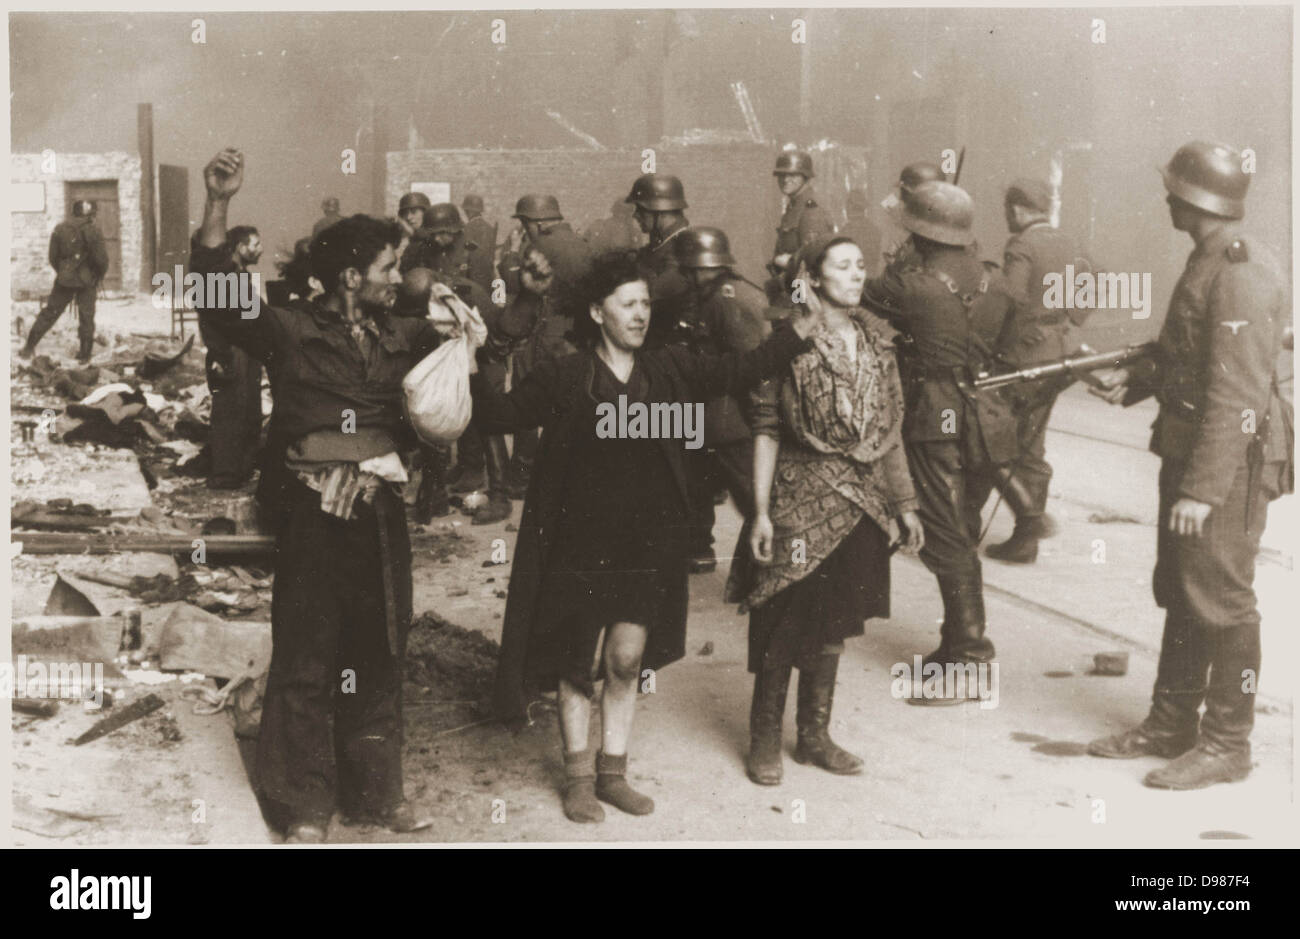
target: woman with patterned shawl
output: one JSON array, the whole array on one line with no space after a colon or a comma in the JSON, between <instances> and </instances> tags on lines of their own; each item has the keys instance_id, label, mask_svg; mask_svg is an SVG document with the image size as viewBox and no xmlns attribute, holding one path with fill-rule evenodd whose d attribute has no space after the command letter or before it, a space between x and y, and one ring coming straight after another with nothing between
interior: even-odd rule
<instances>
[{"instance_id":1,"label":"woman with patterned shawl","mask_svg":"<svg viewBox=\"0 0 1300 939\"><path fill-rule=\"evenodd\" d=\"M810 337L814 348L795 357L779 382L769 381L753 397L755 515L749 537L752 558L738 558L729 577L727 597L750 610L748 668L755 676L747 773L759 785L777 785L782 778L782 726L791 669L799 669L796 760L839 774L861 773L863 760L834 744L828 733L838 662L846 638L863 634L865 619L889 616L889 562L893 548L921 549L923 536L902 442L903 398L893 344L898 333L859 304L867 273L862 252L850 238L831 236L804 247L789 268L797 300L824 319Z\"/></svg>"}]
</instances>

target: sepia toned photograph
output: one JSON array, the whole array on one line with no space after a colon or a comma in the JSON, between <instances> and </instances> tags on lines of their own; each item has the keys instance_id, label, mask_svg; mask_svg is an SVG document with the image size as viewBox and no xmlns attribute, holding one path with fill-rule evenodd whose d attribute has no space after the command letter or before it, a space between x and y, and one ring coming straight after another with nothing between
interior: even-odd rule
<instances>
[{"instance_id":1,"label":"sepia toned photograph","mask_svg":"<svg viewBox=\"0 0 1300 939\"><path fill-rule=\"evenodd\" d=\"M1285 5L1141 7L959 7L9 12L9 656L0 660L0 687L10 704L11 844L26 848L535 844L1073 848L1294 847L1295 538L1292 313L1293 8ZM51 887L53 909L103 908L107 887L72 872ZM1249 903L1246 885L1200 881L1225 903Z\"/></svg>"}]
</instances>

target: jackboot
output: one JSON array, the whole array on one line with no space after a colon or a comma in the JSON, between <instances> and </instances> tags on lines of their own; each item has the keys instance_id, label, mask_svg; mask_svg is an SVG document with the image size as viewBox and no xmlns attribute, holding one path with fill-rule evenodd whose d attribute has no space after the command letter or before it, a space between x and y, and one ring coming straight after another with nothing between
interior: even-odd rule
<instances>
[{"instance_id":1,"label":"jackboot","mask_svg":"<svg viewBox=\"0 0 1300 939\"><path fill-rule=\"evenodd\" d=\"M1261 657L1259 628L1257 624L1213 631L1209 641L1213 648L1205 714L1196 747L1161 768L1148 773L1143 783L1151 787L1180 790L1201 789L1214 784L1244 780L1252 770L1250 736L1254 722L1254 709Z\"/></svg>"},{"instance_id":2,"label":"jackboot","mask_svg":"<svg viewBox=\"0 0 1300 939\"><path fill-rule=\"evenodd\" d=\"M1008 563L1030 564L1036 560L1038 553L1038 540L1048 534L1044 510L1038 503L1037 492L1012 472L1004 476L998 485L1000 493L1016 519L1012 536L1005 542L988 546L985 551L988 557Z\"/></svg>"},{"instance_id":3,"label":"jackboot","mask_svg":"<svg viewBox=\"0 0 1300 939\"><path fill-rule=\"evenodd\" d=\"M945 611L940 646L922 658L923 668L932 664L943 667L947 677L950 664L961 667L961 673L951 672L954 678L960 677L964 686L959 692L955 683L943 682L942 694L926 695L915 692L905 699L908 704L916 706L951 706L979 700L979 680L972 681L968 666L992 662L995 655L993 643L985 637L986 626L981 572L976 570L958 575L947 575L938 578Z\"/></svg>"},{"instance_id":4,"label":"jackboot","mask_svg":"<svg viewBox=\"0 0 1300 939\"><path fill-rule=\"evenodd\" d=\"M1172 611L1167 613L1163 633L1156 681L1149 713L1139 725L1119 734L1097 739L1089 743L1088 752L1095 756L1114 759L1130 759L1146 755L1154 755L1172 759L1185 753L1197 744L1199 725L1199 708L1206 695L1206 678L1210 663L1210 637L1188 617Z\"/></svg>"},{"instance_id":5,"label":"jackboot","mask_svg":"<svg viewBox=\"0 0 1300 939\"><path fill-rule=\"evenodd\" d=\"M485 452L488 481L488 502L476 510L472 517L472 525L490 524L510 518L512 508L510 498L505 488L505 478L508 461L508 453L504 437L500 435L491 435L486 438Z\"/></svg>"},{"instance_id":6,"label":"jackboot","mask_svg":"<svg viewBox=\"0 0 1300 939\"><path fill-rule=\"evenodd\" d=\"M654 809L653 799L632 789L626 782L627 755L610 755L600 751L597 756L597 773L595 789L596 799L613 805L628 814L639 815L647 815L652 813Z\"/></svg>"},{"instance_id":7,"label":"jackboot","mask_svg":"<svg viewBox=\"0 0 1300 939\"><path fill-rule=\"evenodd\" d=\"M792 667L788 665L773 668L763 667L755 676L750 718L751 743L746 762L747 774L752 781L760 785L778 785L783 777L782 748L783 719Z\"/></svg>"},{"instance_id":8,"label":"jackboot","mask_svg":"<svg viewBox=\"0 0 1300 939\"><path fill-rule=\"evenodd\" d=\"M582 823L596 823L604 820L604 812L596 797L595 786L596 780L591 751L587 749L577 753L564 752L564 760L566 779L562 789L563 806L566 817L571 821Z\"/></svg>"},{"instance_id":9,"label":"jackboot","mask_svg":"<svg viewBox=\"0 0 1300 939\"><path fill-rule=\"evenodd\" d=\"M983 595L982 573L977 571L937 577L944 608L944 615L939 646L923 657L923 664L954 662L990 662L996 653L992 642L984 637L986 628Z\"/></svg>"},{"instance_id":10,"label":"jackboot","mask_svg":"<svg viewBox=\"0 0 1300 939\"><path fill-rule=\"evenodd\" d=\"M794 758L800 764L810 763L835 774L848 775L861 773L864 761L834 743L829 736L829 731L839 654L820 654L800 666L797 699L797 718L798 738Z\"/></svg>"}]
</instances>

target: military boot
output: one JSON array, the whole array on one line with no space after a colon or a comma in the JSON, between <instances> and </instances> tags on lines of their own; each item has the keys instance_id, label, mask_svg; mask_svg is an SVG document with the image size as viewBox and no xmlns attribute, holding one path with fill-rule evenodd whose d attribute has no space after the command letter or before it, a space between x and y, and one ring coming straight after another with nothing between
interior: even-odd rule
<instances>
[{"instance_id":1,"label":"military boot","mask_svg":"<svg viewBox=\"0 0 1300 939\"><path fill-rule=\"evenodd\" d=\"M1129 759L1147 755L1175 758L1193 748L1197 743L1199 721L1198 710L1205 696L1210 657L1207 633L1187 616L1172 611L1167 613L1163 633L1156 681L1149 713L1140 725L1121 733L1092 741L1087 747L1090 755L1115 759Z\"/></svg>"},{"instance_id":2,"label":"military boot","mask_svg":"<svg viewBox=\"0 0 1300 939\"><path fill-rule=\"evenodd\" d=\"M919 706L950 706L979 700L978 672L972 681L970 665L978 666L991 662L996 654L993 643L985 637L986 625L983 597L982 574L978 570L957 575L946 575L938 579L945 610L940 646L923 658L923 667L933 664L946 668L950 663L960 667L963 687L951 686L945 681L940 695L911 694L906 700L908 704Z\"/></svg>"},{"instance_id":3,"label":"military boot","mask_svg":"<svg viewBox=\"0 0 1300 939\"><path fill-rule=\"evenodd\" d=\"M999 491L1016 518L1012 536L1005 542L988 546L985 551L988 557L1008 563L1030 564L1037 560L1039 539L1048 536L1049 530L1044 510L1038 503L1037 493L1015 474L1007 474L999 485Z\"/></svg>"},{"instance_id":4,"label":"military boot","mask_svg":"<svg viewBox=\"0 0 1300 939\"><path fill-rule=\"evenodd\" d=\"M779 785L783 776L782 754L783 719L792 667L787 664L783 667L762 667L755 677L750 717L751 744L746 763L748 778L760 785Z\"/></svg>"},{"instance_id":5,"label":"military boot","mask_svg":"<svg viewBox=\"0 0 1300 939\"><path fill-rule=\"evenodd\" d=\"M836 774L847 775L861 773L864 761L833 743L829 735L829 731L839 654L821 654L800 667L797 698L797 720L798 736L794 759L801 764L812 764Z\"/></svg>"},{"instance_id":6,"label":"military boot","mask_svg":"<svg viewBox=\"0 0 1300 939\"><path fill-rule=\"evenodd\" d=\"M1245 779L1252 770L1250 735L1254 721L1254 708L1260 661L1259 624L1216 630L1210 640L1213 648L1209 687L1206 696L1206 711L1196 746L1165 766L1148 774L1143 782L1150 787L1180 790L1201 789L1217 783L1234 782Z\"/></svg>"},{"instance_id":7,"label":"military boot","mask_svg":"<svg viewBox=\"0 0 1300 939\"><path fill-rule=\"evenodd\" d=\"M485 454L488 480L487 503L475 510L472 519L472 525L482 525L495 523L509 518L512 510L511 500L505 488L505 478L508 461L508 455L505 440L502 435L491 435L486 438Z\"/></svg>"}]
</instances>

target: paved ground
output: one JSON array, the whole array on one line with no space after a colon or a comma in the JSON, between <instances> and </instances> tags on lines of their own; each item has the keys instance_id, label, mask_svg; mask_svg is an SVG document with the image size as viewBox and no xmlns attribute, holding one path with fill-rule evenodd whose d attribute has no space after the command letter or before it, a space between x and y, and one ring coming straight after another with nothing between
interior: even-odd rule
<instances>
[{"instance_id":1,"label":"paved ground","mask_svg":"<svg viewBox=\"0 0 1300 939\"><path fill-rule=\"evenodd\" d=\"M656 692L641 698L632 749L631 779L658 802L654 815L635 819L613 810L602 825L576 826L563 818L556 791L561 772L554 716L546 711L516 737L467 709L446 713L407 708L406 792L437 820L433 829L411 837L335 826L334 841L745 841L994 839L1093 845L1173 845L1232 834L1277 844L1294 837L1292 682L1282 663L1294 657L1293 609L1294 498L1273 505L1257 578L1265 624L1265 662L1255 743L1256 769L1248 781L1189 794L1144 789L1139 780L1160 761L1110 762L1084 755L1086 740L1128 726L1145 715L1162 621L1149 592L1155 540L1155 459L1144 451L1151 408L1111 409L1076 389L1058 405L1049 437L1049 457L1058 470L1050 509L1063 525L1032 568L986 563L988 616L1000 663L997 707L912 708L891 695L891 667L933 647L941 610L933 579L916 560L901 557L894 563L893 619L869 623L866 636L850 643L837 686L834 731L839 742L865 757L868 770L860 777L837 777L787 761L785 783L776 789L753 786L743 774L751 680L744 669L746 620L720 602L726 569L693 579L687 658L658 674ZM416 611L431 609L454 623L499 639L509 567L484 567L499 537L512 557L515 536L505 524L474 529L464 519L465 558L416 557ZM231 795L229 751L177 770L187 773L186 799L207 788L241 808L236 816L210 821L203 837L215 841L262 841L267 833ZM167 332L166 313L138 304L106 306L104 323L138 332ZM1129 675L1109 679L1088 674L1095 652L1129 650ZM734 543L739 518L724 508L715 534L722 553ZM1001 540L1010 528L1003 508L994 517L988 540ZM787 755L793 739L793 693L787 718Z\"/></svg>"}]
</instances>

